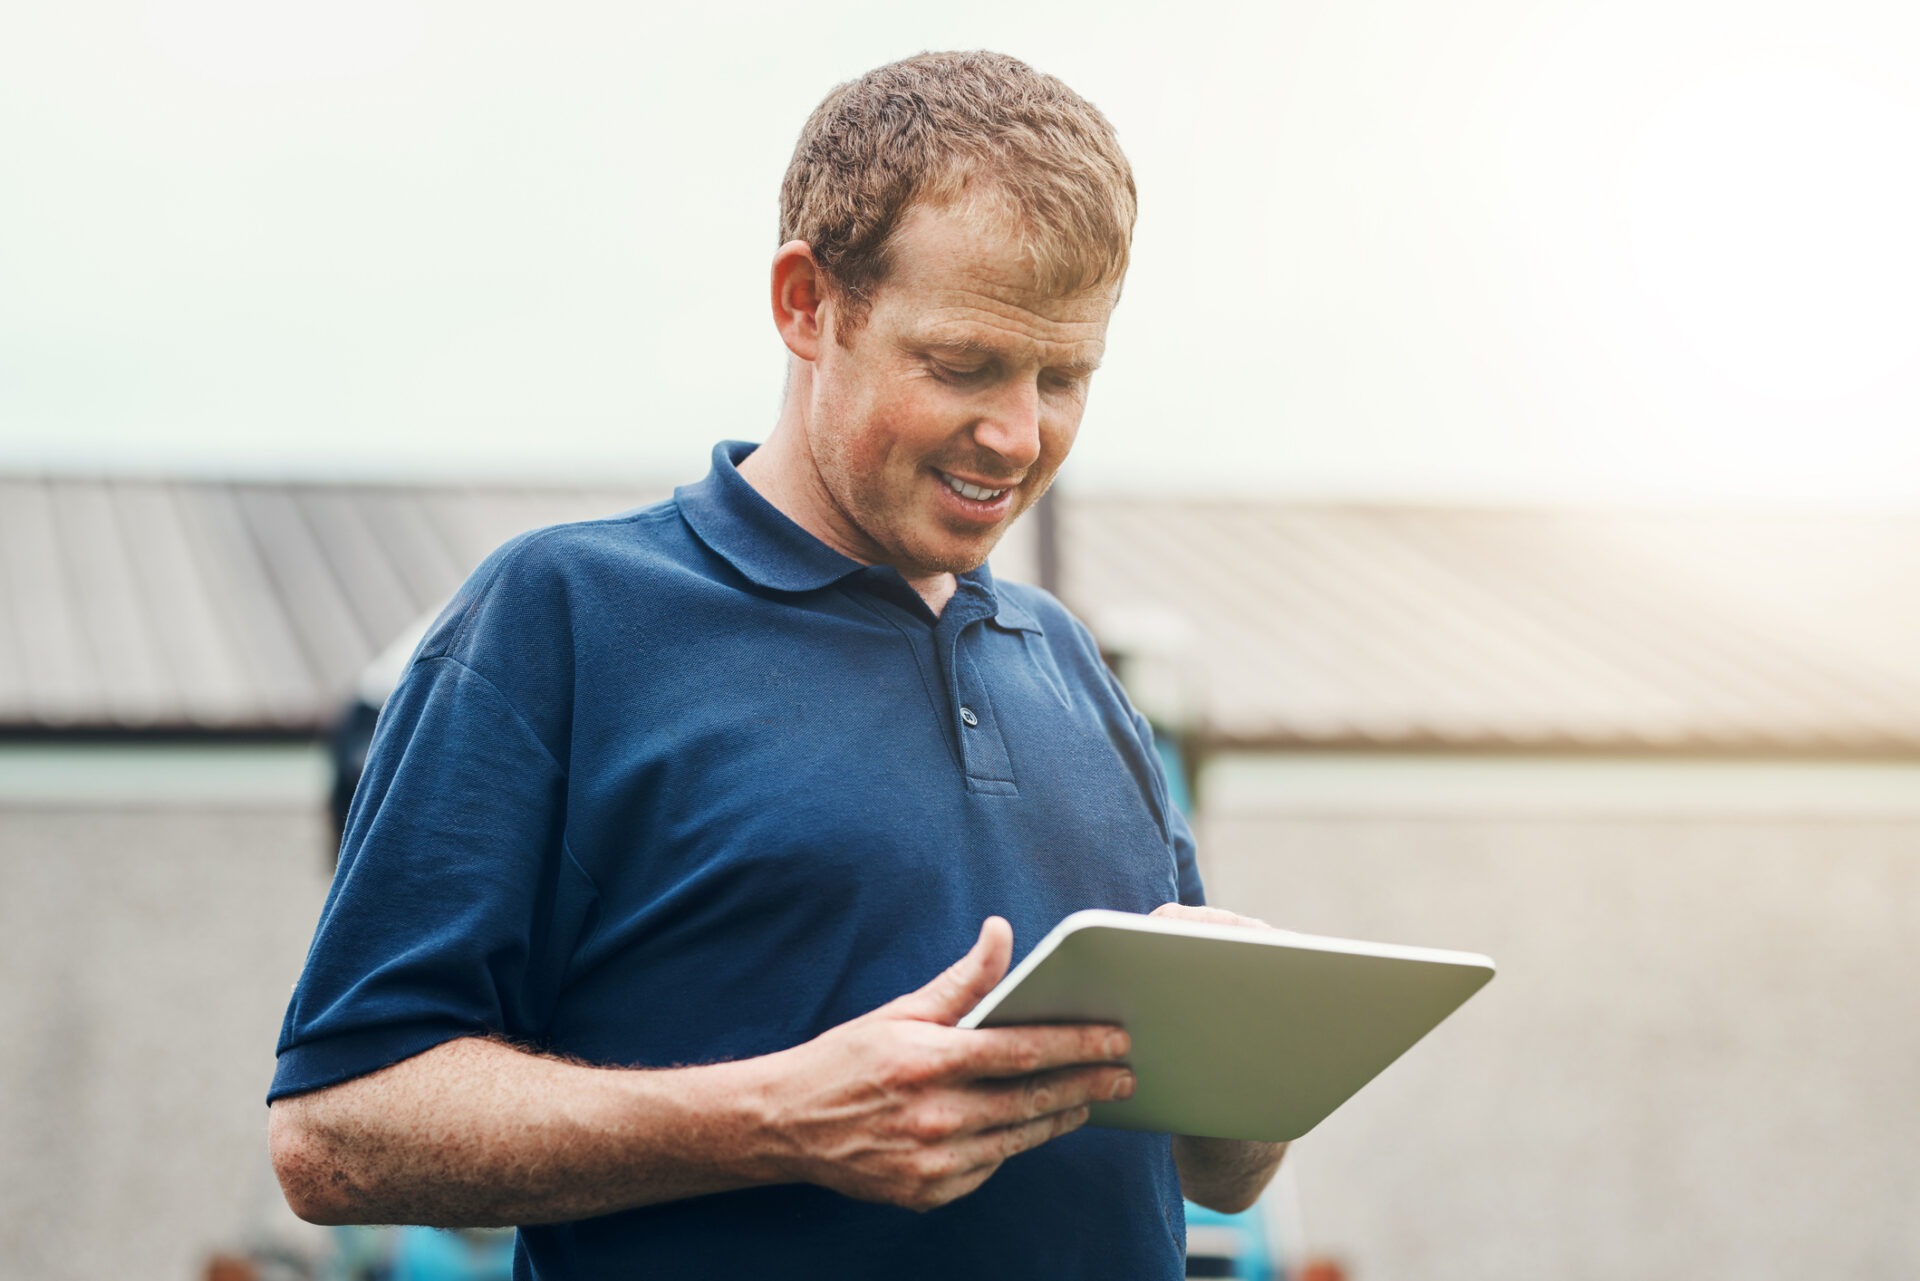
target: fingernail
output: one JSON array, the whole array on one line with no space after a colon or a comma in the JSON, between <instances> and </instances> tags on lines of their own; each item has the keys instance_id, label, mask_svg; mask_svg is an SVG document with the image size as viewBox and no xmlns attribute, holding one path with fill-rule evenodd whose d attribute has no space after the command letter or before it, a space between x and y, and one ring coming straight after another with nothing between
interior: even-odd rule
<instances>
[{"instance_id":1,"label":"fingernail","mask_svg":"<svg viewBox=\"0 0 1920 1281\"><path fill-rule=\"evenodd\" d=\"M1108 1056L1114 1058L1123 1058L1127 1053L1130 1047L1129 1038L1124 1032L1117 1032L1108 1036L1105 1047Z\"/></svg>"},{"instance_id":2,"label":"fingernail","mask_svg":"<svg viewBox=\"0 0 1920 1281\"><path fill-rule=\"evenodd\" d=\"M1110 1092L1110 1098L1117 1100L1129 1098L1134 1094L1136 1086L1135 1077L1127 1073L1116 1080Z\"/></svg>"}]
</instances>

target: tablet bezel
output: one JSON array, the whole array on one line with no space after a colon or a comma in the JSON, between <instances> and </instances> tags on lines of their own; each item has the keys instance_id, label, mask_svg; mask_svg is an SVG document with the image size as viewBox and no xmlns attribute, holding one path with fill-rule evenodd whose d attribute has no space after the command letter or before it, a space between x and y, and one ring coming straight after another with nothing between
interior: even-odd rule
<instances>
[{"instance_id":1,"label":"tablet bezel","mask_svg":"<svg viewBox=\"0 0 1920 1281\"><path fill-rule=\"evenodd\" d=\"M1122 1022L1133 1036L1137 1090L1129 1100L1093 1105L1090 1124L1218 1137L1289 1140L1306 1133L1425 1036L1494 976L1494 963L1481 954L1091 909L1065 917L958 1025L965 1028L1041 1022Z\"/></svg>"}]
</instances>

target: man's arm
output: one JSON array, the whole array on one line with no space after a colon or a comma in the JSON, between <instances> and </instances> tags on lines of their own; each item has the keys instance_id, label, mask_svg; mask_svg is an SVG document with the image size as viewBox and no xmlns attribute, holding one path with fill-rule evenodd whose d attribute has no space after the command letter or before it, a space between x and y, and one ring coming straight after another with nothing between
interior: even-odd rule
<instances>
[{"instance_id":1,"label":"man's arm","mask_svg":"<svg viewBox=\"0 0 1920 1281\"><path fill-rule=\"evenodd\" d=\"M1221 1213L1237 1213L1252 1206L1273 1177L1286 1150L1287 1143L1175 1136L1172 1149L1186 1199ZM1266 922L1211 907L1193 907L1170 902L1153 910L1152 916L1206 923L1271 928Z\"/></svg>"},{"instance_id":2,"label":"man's arm","mask_svg":"<svg viewBox=\"0 0 1920 1281\"><path fill-rule=\"evenodd\" d=\"M1274 1175L1288 1144L1185 1136L1174 1136L1173 1152L1185 1198L1220 1213L1233 1214L1252 1207Z\"/></svg>"},{"instance_id":3,"label":"man's arm","mask_svg":"<svg viewBox=\"0 0 1920 1281\"><path fill-rule=\"evenodd\" d=\"M358 1079L274 1102L270 1122L273 1163L289 1203L300 1217L319 1223L402 1222L452 1226L557 1222L729 1189L788 1182L814 1182L857 1198L927 1210L972 1192L1007 1158L1084 1124L1087 1104L1132 1093L1125 1033L1109 1025L960 1030L952 1026L1006 973L1012 934L1004 920L989 918L971 952L927 986L788 1051L739 1062L663 1070L611 1070L546 1058L478 1037L453 1041Z\"/></svg>"}]
</instances>

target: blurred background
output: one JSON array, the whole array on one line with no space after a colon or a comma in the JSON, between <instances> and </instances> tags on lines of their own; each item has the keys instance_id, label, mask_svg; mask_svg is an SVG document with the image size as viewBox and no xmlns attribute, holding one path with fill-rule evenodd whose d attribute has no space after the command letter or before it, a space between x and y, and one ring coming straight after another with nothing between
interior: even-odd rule
<instances>
[{"instance_id":1,"label":"blurred background","mask_svg":"<svg viewBox=\"0 0 1920 1281\"><path fill-rule=\"evenodd\" d=\"M1142 190L1134 263L1080 440L1053 498L995 556L998 573L1047 583L1092 623L1188 773L1212 900L1293 928L1489 952L1501 978L1294 1150L1274 1221L1285 1257L1337 1259L1351 1278L1915 1277L1920 1266L1920 254L1920 9L1897 3L1503 0L1081 6L990 1L941 15L877 3L686 6L79 0L0 13L0 1018L0 1276L197 1278L216 1254L333 1248L285 1213L266 1165L264 1100L279 1019L328 883L333 743L354 702L375 707L407 634L491 547L522 528L651 502L705 471L712 441L765 434L785 367L765 303L779 178L802 119L832 84L921 48L999 47L1064 78L1115 121Z\"/></svg>"}]
</instances>

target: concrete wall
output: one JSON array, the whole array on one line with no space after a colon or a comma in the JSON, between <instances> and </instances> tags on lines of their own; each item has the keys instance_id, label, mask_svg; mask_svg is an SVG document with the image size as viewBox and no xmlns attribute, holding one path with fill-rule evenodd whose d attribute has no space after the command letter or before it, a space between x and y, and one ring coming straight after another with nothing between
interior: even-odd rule
<instances>
[{"instance_id":1,"label":"concrete wall","mask_svg":"<svg viewBox=\"0 0 1920 1281\"><path fill-rule=\"evenodd\" d=\"M1356 1281L1558 1281L1639 1276L1797 1280L1920 1277L1920 771L1691 770L1684 767L1292 761L1210 772L1203 852L1213 900L1296 928L1490 952L1501 975L1455 1017L1300 1144L1291 1160L1308 1245L1347 1257ZM279 1019L324 893L326 835L309 762L221 802L227 766L175 763L159 774L129 755L109 788L100 769L0 763L0 1279L194 1278L207 1251L255 1234L296 1232L266 1169L263 1101Z\"/></svg>"},{"instance_id":2,"label":"concrete wall","mask_svg":"<svg viewBox=\"0 0 1920 1281\"><path fill-rule=\"evenodd\" d=\"M272 1073L277 1028L325 893L326 825L316 803L248 806L23 804L0 803L0 1177L0 1277L55 1281L134 1277L181 1281L199 1276L207 1254L254 1234L309 1234L283 1209L267 1163L264 1095Z\"/></svg>"},{"instance_id":3,"label":"concrete wall","mask_svg":"<svg viewBox=\"0 0 1920 1281\"><path fill-rule=\"evenodd\" d=\"M1907 771L1904 817L1882 777L1750 766L1700 772L1690 790L1688 767L1630 767L1646 787L1582 764L1468 767L1458 788L1434 788L1434 771L1346 762L1315 791L1312 762L1274 761L1266 774L1216 779L1203 838L1212 900L1296 929L1489 952L1501 973L1457 1015L1302 1141L1291 1156L1308 1246L1345 1257L1357 1281L1579 1281L1584 1278L1908 1278L1920 1276L1920 812L1920 774Z\"/></svg>"}]
</instances>

